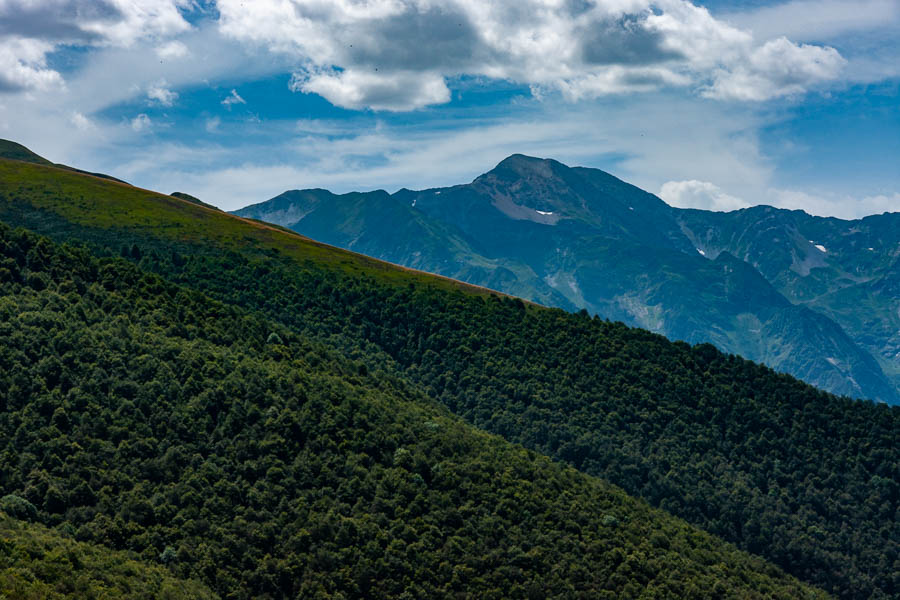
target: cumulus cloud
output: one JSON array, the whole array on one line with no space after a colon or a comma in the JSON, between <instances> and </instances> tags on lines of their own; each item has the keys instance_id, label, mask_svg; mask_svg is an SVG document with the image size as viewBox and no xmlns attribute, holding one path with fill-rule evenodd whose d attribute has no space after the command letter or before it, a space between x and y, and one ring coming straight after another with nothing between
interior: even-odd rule
<instances>
[{"instance_id":1,"label":"cumulus cloud","mask_svg":"<svg viewBox=\"0 0 900 600\"><path fill-rule=\"evenodd\" d=\"M93 123L83 114L76 111L71 113L70 118L70 122L80 131L88 131L94 128Z\"/></svg>"},{"instance_id":2,"label":"cumulus cloud","mask_svg":"<svg viewBox=\"0 0 900 600\"><path fill-rule=\"evenodd\" d=\"M185 57L190 53L187 47L183 42L176 40L172 40L161 45L156 48L156 54L162 59L176 59Z\"/></svg>"},{"instance_id":3,"label":"cumulus cloud","mask_svg":"<svg viewBox=\"0 0 900 600\"><path fill-rule=\"evenodd\" d=\"M450 92L442 76L430 73L398 72L383 75L355 70L296 73L289 84L292 90L318 94L337 106L354 109L370 108L375 110L406 111L424 106L444 103L450 101Z\"/></svg>"},{"instance_id":4,"label":"cumulus cloud","mask_svg":"<svg viewBox=\"0 0 900 600\"><path fill-rule=\"evenodd\" d=\"M161 80L155 84L150 86L147 91L147 98L152 101L166 107L172 106L178 97L177 93L169 89L165 80Z\"/></svg>"},{"instance_id":5,"label":"cumulus cloud","mask_svg":"<svg viewBox=\"0 0 900 600\"><path fill-rule=\"evenodd\" d=\"M0 92L27 89L43 90L60 87L64 84L62 78L58 72L47 67L46 60L46 55L53 48L52 44L38 40L13 37L5 39L0 39Z\"/></svg>"},{"instance_id":6,"label":"cumulus cloud","mask_svg":"<svg viewBox=\"0 0 900 600\"><path fill-rule=\"evenodd\" d=\"M246 101L237 93L236 89L232 89L231 92L221 103L223 105L227 108L229 108L233 105L238 104L246 104Z\"/></svg>"},{"instance_id":7,"label":"cumulus cloud","mask_svg":"<svg viewBox=\"0 0 900 600\"><path fill-rule=\"evenodd\" d=\"M729 211L747 207L751 205L736 197L729 195L713 183L695 180L687 180L683 181L670 181L663 184L658 195L669 205L681 208L693 208L716 211Z\"/></svg>"},{"instance_id":8,"label":"cumulus cloud","mask_svg":"<svg viewBox=\"0 0 900 600\"><path fill-rule=\"evenodd\" d=\"M741 63L730 70L720 69L716 73L714 82L703 94L711 98L756 101L783 96L801 94L818 82L836 78L846 62L834 48L802 44L798 46L783 37L768 42L755 50Z\"/></svg>"},{"instance_id":9,"label":"cumulus cloud","mask_svg":"<svg viewBox=\"0 0 900 600\"><path fill-rule=\"evenodd\" d=\"M188 30L190 26L181 14L179 7L186 7L191 3L187 0L4 0L0 5L0 35L11 34L53 42L128 46L139 40L147 38L162 38Z\"/></svg>"},{"instance_id":10,"label":"cumulus cloud","mask_svg":"<svg viewBox=\"0 0 900 600\"><path fill-rule=\"evenodd\" d=\"M672 86L690 87L716 99L762 100L802 92L837 77L845 62L833 48L795 44L784 38L759 42L749 33L712 17L708 11L685 0L589 0L566 2L555 0L520 0L512 4L478 0L255 0L218 0L220 30L227 36L286 55L304 65L292 80L292 90L319 94L338 106L356 109L407 110L450 101L446 79L468 75L510 80L531 86L537 95L559 90L570 101L617 93L649 91Z\"/></svg>"},{"instance_id":11,"label":"cumulus cloud","mask_svg":"<svg viewBox=\"0 0 900 600\"><path fill-rule=\"evenodd\" d=\"M190 29L190 24L182 17L179 7L188 5L189 0L0 0L0 92L24 89L42 90L62 85L63 81L59 72L47 67L46 56L62 45L101 46L132 46L137 40L162 39Z\"/></svg>"},{"instance_id":12,"label":"cumulus cloud","mask_svg":"<svg viewBox=\"0 0 900 600\"><path fill-rule=\"evenodd\" d=\"M139 133L150 129L152 122L148 115L141 113L132 119L130 123L132 130Z\"/></svg>"}]
</instances>

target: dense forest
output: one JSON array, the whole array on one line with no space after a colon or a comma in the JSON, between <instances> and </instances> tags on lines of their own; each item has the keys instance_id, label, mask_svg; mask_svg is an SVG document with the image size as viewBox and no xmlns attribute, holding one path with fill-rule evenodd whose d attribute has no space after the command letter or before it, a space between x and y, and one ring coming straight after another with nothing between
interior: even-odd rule
<instances>
[{"instance_id":1,"label":"dense forest","mask_svg":"<svg viewBox=\"0 0 900 600\"><path fill-rule=\"evenodd\" d=\"M900 523L897 518L900 495L900 408L830 396L790 377L705 345L690 347L641 330L595 318L529 306L511 298L480 298L417 287L400 288L308 270L299 275L290 265L248 263L239 256L204 256L172 260L152 253L141 263L239 305L257 307L297 331L316 335L354 357L380 367L394 363L395 370L473 424L602 477L643 498L846 598L895 597L900 591Z\"/></svg>"},{"instance_id":2,"label":"dense forest","mask_svg":"<svg viewBox=\"0 0 900 600\"><path fill-rule=\"evenodd\" d=\"M800 598L825 597L775 568L605 483L475 429L393 376L348 359L288 329L168 282L121 259L95 259L84 248L58 246L32 234L0 225L0 485L5 492L0 508L19 519L44 521L82 542L130 552L146 563L162 564L178 577L199 579L224 598L347 598L351 597L590 598ZM84 549L69 544L59 557L23 567L39 572L83 563ZM5 540L0 548L0 564L22 565L21 552Z\"/></svg>"},{"instance_id":3,"label":"dense forest","mask_svg":"<svg viewBox=\"0 0 900 600\"><path fill-rule=\"evenodd\" d=\"M136 560L127 553L114 551L104 547L75 541L69 534L27 521L37 515L36 509L17 495L0 498L0 510L8 510L19 518L0 515L0 598L7 600L211 600L218 597L202 584L174 577L164 565L149 565Z\"/></svg>"},{"instance_id":4,"label":"dense forest","mask_svg":"<svg viewBox=\"0 0 900 600\"><path fill-rule=\"evenodd\" d=\"M139 270L198 292L270 324L253 347L260 362L272 348L261 341L274 330L287 348L302 340L333 361L351 360L352 366L335 367L360 378L364 389L372 379L410 396L437 401L475 425L619 485L627 491L771 561L803 580L817 584L843 598L888 598L900 596L900 455L900 409L828 395L798 381L705 345L693 347L587 315L545 309L517 300L370 263L334 251L326 261L322 247L211 211L122 186L36 169L28 178L21 167L5 165L13 176L0 177L0 218L62 239L86 242L93 253L129 259ZM230 332L217 317L190 331ZM203 381L214 387L236 369L230 366ZM253 363L251 372L266 372L271 363Z\"/></svg>"}]
</instances>

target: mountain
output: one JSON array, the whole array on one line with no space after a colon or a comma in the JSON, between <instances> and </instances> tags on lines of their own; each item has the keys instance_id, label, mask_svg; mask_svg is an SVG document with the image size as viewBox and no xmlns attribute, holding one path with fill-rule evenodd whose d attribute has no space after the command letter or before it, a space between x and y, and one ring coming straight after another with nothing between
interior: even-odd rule
<instances>
[{"instance_id":1,"label":"mountain","mask_svg":"<svg viewBox=\"0 0 900 600\"><path fill-rule=\"evenodd\" d=\"M236 211L237 215L276 223L313 238L399 264L433 272L568 310L581 309L692 343L707 342L791 374L834 393L900 403L900 367L896 296L875 291L897 260L900 215L884 215L857 222L812 217L803 213L764 208L724 213L672 208L656 197L597 169L571 168L556 161L513 155L470 184L420 191L377 192L334 195L324 190L290 191L268 201Z\"/></svg>"},{"instance_id":2,"label":"mountain","mask_svg":"<svg viewBox=\"0 0 900 600\"><path fill-rule=\"evenodd\" d=\"M152 273L166 265L214 276L189 278L217 295L224 286L240 293L270 292L239 281L244 275L259 281L284 268L302 278L306 298L350 308L358 287L416 295L407 305L485 302L480 291L371 262L189 203L54 168L0 161L3 215L62 233L59 209L68 214L69 234L80 230L91 243L61 245L27 231L0 224L0 478L6 495L1 506L54 527L47 536L69 531L82 545L130 552L177 577L199 579L222 598L572 597L827 598L825 593L784 574L780 569L633 497L618 488L466 424L412 383L327 345L300 329L272 320L252 302L226 303ZM85 570L78 551L62 550L46 561L39 552L22 552L5 540L0 541L0 563L12 552L13 567L52 582L62 569ZM126 232L134 241L124 257L104 256L103 237L116 247ZM500 312L515 314L525 306L507 299ZM310 324L320 328L330 321L310 313ZM155 209L157 221L137 216ZM48 204L43 185L56 189ZM208 238L185 235L202 229ZM138 587L131 597L150 595Z\"/></svg>"},{"instance_id":3,"label":"mountain","mask_svg":"<svg viewBox=\"0 0 900 600\"><path fill-rule=\"evenodd\" d=\"M734 254L758 270L781 293L793 303L806 306L838 323L858 346L865 349L877 360L895 388L900 387L900 296L897 292L900 279L900 213L876 215L853 221L812 216L800 211L779 210L769 207L755 207L729 213L705 213L701 211L680 211L678 220L687 235L712 258L722 251Z\"/></svg>"},{"instance_id":4,"label":"mountain","mask_svg":"<svg viewBox=\"0 0 900 600\"><path fill-rule=\"evenodd\" d=\"M5 402L0 470L4 492L27 497L50 524L72 525L85 541L140 548L151 558L170 544L183 562L168 565L179 575L196 577L231 594L279 594L306 574L321 593L358 595L359 581L384 580L388 589L428 595L406 582L458 582L431 595L523 588L533 597L564 595L560 587L527 589L547 573L571 595L628 597L654 593L664 597L804 597L777 568L846 599L897 598L900 548L900 408L839 398L703 343L693 346L625 325L542 307L471 285L407 269L309 240L293 232L140 189L53 168L0 159L0 221L50 236L55 243L15 230L2 246L0 318L8 321L0 340L0 401ZM686 529L699 546L667 540L666 513L649 511L604 480L718 537ZM772 562L774 566L726 557L719 538ZM380 544L361 552L353 532ZM559 461L516 452L512 442ZM502 553L501 548L520 549L526 558Z\"/></svg>"}]
</instances>

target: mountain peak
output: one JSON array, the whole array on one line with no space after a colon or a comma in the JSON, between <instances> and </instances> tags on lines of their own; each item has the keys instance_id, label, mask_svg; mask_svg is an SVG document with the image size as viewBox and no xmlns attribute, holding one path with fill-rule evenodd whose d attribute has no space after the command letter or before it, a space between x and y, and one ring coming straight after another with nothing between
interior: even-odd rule
<instances>
[{"instance_id":1,"label":"mountain peak","mask_svg":"<svg viewBox=\"0 0 900 600\"><path fill-rule=\"evenodd\" d=\"M503 160L493 169L487 175L499 175L505 173L520 177L526 175L546 177L553 177L554 166L565 166L560 163L552 159L534 157L517 153L509 156Z\"/></svg>"}]
</instances>

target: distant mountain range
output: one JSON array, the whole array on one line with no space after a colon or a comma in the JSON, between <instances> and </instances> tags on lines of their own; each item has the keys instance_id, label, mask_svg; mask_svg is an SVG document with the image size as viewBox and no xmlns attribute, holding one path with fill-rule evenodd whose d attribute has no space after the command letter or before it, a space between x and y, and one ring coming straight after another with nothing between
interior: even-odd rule
<instances>
[{"instance_id":1,"label":"distant mountain range","mask_svg":"<svg viewBox=\"0 0 900 600\"><path fill-rule=\"evenodd\" d=\"M553 160L514 155L469 184L418 191L403 189L393 194L382 191L337 195L323 189L291 190L267 201L238 210L234 214L282 225L317 240L399 264L448 276L548 305L594 313L692 343L704 341L791 374L830 392L900 404L900 214L885 214L854 221L815 217L805 213L762 206L727 213L672 208L657 197L600 170L568 166Z\"/></svg>"}]
</instances>

